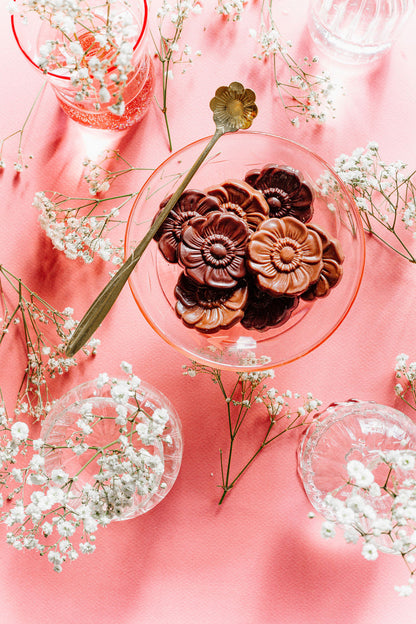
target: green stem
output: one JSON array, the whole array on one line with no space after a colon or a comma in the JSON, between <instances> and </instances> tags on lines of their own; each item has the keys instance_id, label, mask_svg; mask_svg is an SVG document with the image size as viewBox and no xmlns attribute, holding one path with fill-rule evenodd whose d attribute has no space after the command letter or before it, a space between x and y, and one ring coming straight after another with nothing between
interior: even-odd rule
<instances>
[{"instance_id":1,"label":"green stem","mask_svg":"<svg viewBox=\"0 0 416 624\"><path fill-rule=\"evenodd\" d=\"M148 245L165 220L194 175L218 140L226 131L219 126L198 158L185 175L181 183L171 197L162 211L158 214L153 223L139 244L115 275L98 296L82 319L68 343L66 350L66 356L73 357L77 352L87 341L97 329L111 308Z\"/></svg>"}]
</instances>

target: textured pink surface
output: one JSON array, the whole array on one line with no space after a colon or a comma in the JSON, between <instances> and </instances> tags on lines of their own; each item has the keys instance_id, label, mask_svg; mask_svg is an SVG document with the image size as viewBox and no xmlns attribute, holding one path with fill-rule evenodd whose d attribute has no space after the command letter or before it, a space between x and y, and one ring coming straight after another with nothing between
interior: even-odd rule
<instances>
[{"instance_id":1,"label":"textured pink surface","mask_svg":"<svg viewBox=\"0 0 416 624\"><path fill-rule=\"evenodd\" d=\"M413 624L416 596L399 599L391 587L407 580L401 560L382 555L375 563L363 560L357 547L343 544L341 538L325 542L320 536L320 521L306 518L310 508L296 474L297 433L285 436L257 460L220 509L217 504L220 478L218 449L228 443L225 410L217 389L205 377L190 379L181 375L184 359L153 333L138 312L127 287L99 332L102 344L95 359L86 362L56 384L56 395L103 371L116 374L120 360L130 361L140 376L169 396L182 420L185 444L183 466L173 490L161 504L144 517L112 525L98 533L96 553L67 565L59 576L35 553L17 552L4 543L5 528L0 528L0 622L15 624L90 623L111 624L270 624L383 623L394 621ZM169 83L169 107L174 149L213 132L208 102L217 86L238 80L255 89L260 112L252 128L279 134L304 144L330 162L341 153L376 139L386 160L400 159L415 165L416 102L414 16L389 57L371 71L334 69L345 84L346 95L339 98L337 118L320 127L309 124L297 130L290 126L272 84L271 67L251 58L255 48L247 29L258 26L260 2L249 2L242 22L226 23L214 14L215 1L210 0L199 17L193 18L186 39L203 52L192 68ZM373 240L367 240L367 261L362 287L350 314L330 340L306 357L276 371L275 386L313 393L325 403L352 397L374 400L403 409L394 397L394 358L403 351L416 358L414 347L416 269ZM53 189L75 195L88 193L82 178L81 162L87 151L80 129L63 115L51 90L47 89L27 130L24 153L35 155L28 170L18 177L11 163L0 176L1 200L0 261L58 307L73 306L78 319L107 279L107 268L101 264L86 266L66 259L51 247L37 223L37 213L31 205L35 191ZM0 4L0 58L2 81L0 138L18 129L43 80L18 52L9 28L6 2ZM117 139L121 153L138 167L153 168L168 156L162 116L154 106L142 123ZM276 20L294 43L294 55L313 54L305 27L307 1L275 3ZM24 365L20 344L2 347L0 384L11 409ZM125 184L129 191L144 184L146 171L132 173ZM250 431L239 442L239 453L249 452ZM5 147L6 160L13 146Z\"/></svg>"}]
</instances>

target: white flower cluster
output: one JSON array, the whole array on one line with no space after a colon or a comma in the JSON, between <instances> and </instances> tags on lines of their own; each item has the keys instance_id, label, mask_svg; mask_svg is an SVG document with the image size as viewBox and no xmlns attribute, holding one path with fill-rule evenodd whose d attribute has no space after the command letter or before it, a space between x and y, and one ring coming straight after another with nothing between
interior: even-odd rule
<instances>
[{"instance_id":1,"label":"white flower cluster","mask_svg":"<svg viewBox=\"0 0 416 624\"><path fill-rule=\"evenodd\" d=\"M334 116L335 108L333 96L337 87L327 72L311 73L311 67L320 60L315 56L310 60L307 56L299 63L290 52L292 41L282 41L282 37L274 21L272 14L272 2L268 6L266 17L262 14L260 30L250 28L249 35L258 43L259 49L253 57L262 60L269 57L273 57L273 73L275 83L282 101L287 112L296 116L290 119L292 124L295 128L300 126L299 115L304 117L306 121L312 120L322 123ZM265 26L267 22L271 23L269 27ZM287 72L287 78L283 75Z\"/></svg>"},{"instance_id":2,"label":"white flower cluster","mask_svg":"<svg viewBox=\"0 0 416 624\"><path fill-rule=\"evenodd\" d=\"M401 353L396 358L395 368L396 378L406 380L406 388L400 383L395 384L395 391L398 396L404 399L407 390L410 389L412 396L415 396L416 368L416 362L412 362L408 363L409 357L406 353Z\"/></svg>"},{"instance_id":3,"label":"white flower cluster","mask_svg":"<svg viewBox=\"0 0 416 624\"><path fill-rule=\"evenodd\" d=\"M202 55L201 50L192 51L192 46L188 43L181 42L183 30L186 21L193 15L199 15L202 11L202 6L198 0L177 0L172 5L167 0L163 0L157 12L158 24L160 43L156 53L162 65L165 76L163 81L164 95L164 101L166 98L166 91L167 87L165 78L173 79L174 75L173 66L177 64L181 66L181 73L185 73L187 65L193 63L193 56L198 57Z\"/></svg>"},{"instance_id":4,"label":"white flower cluster","mask_svg":"<svg viewBox=\"0 0 416 624\"><path fill-rule=\"evenodd\" d=\"M401 160L386 162L381 158L378 144L374 141L370 141L365 148L360 147L353 150L352 155L342 154L335 160L334 170L345 184L352 195L362 218L366 230L388 245L391 249L412 263L416 262L416 257L408 245L399 226L403 225L405 229L413 230L413 237L416 238L416 187L414 182L415 172L406 171L408 165ZM334 176L325 173L318 181L318 186L322 194L330 198L340 197L342 191ZM382 235L383 230L388 232L385 239Z\"/></svg>"},{"instance_id":5,"label":"white flower cluster","mask_svg":"<svg viewBox=\"0 0 416 624\"><path fill-rule=\"evenodd\" d=\"M228 19L232 18L233 21L237 21L240 20L247 0L218 0L218 3L216 7L216 11L221 15L225 16Z\"/></svg>"},{"instance_id":6,"label":"white flower cluster","mask_svg":"<svg viewBox=\"0 0 416 624\"><path fill-rule=\"evenodd\" d=\"M362 555L368 560L376 560L380 552L398 554L403 558L410 573L407 585L394 587L400 595L406 596L412 594L415 571L416 533L416 451L404 449L395 450L381 451L370 457L367 465L356 459L350 460L346 466L348 478L344 485L325 497L328 515L332 519L324 521L321 531L322 537L331 538L336 534L336 525L342 526L344 537L347 543L356 543L362 539Z\"/></svg>"},{"instance_id":7,"label":"white flower cluster","mask_svg":"<svg viewBox=\"0 0 416 624\"><path fill-rule=\"evenodd\" d=\"M127 379L110 378L103 372L95 384L116 401L116 408L112 416L107 409L103 413L90 402L80 402L79 417L76 423L76 429L66 441L67 452L79 457L85 456L85 463L80 459L74 472L59 465L64 441L51 443L48 438L32 439L28 425L20 420L10 425L3 406L0 411L0 465L9 493L9 505L3 508L0 520L8 526L7 542L17 549L37 550L41 555L46 555L56 572L60 572L64 562L74 560L81 554L95 551L95 534L98 528L119 517L142 497L148 497L164 486L161 480L164 470L163 456L158 451L161 441L171 445L172 439L164 433L169 419L168 410L150 405L142 399L139 378L133 374L131 366L123 361L122 369L128 372ZM109 439L98 445L94 437L103 422ZM109 420L114 422L113 430L109 434Z\"/></svg>"},{"instance_id":8,"label":"white flower cluster","mask_svg":"<svg viewBox=\"0 0 416 624\"><path fill-rule=\"evenodd\" d=\"M27 361L23 379L16 399L15 416L30 413L35 420L42 420L50 410L49 391L49 380L63 374L77 364L76 358L66 356L65 350L67 342L75 329L77 322L73 317L73 309L68 307L61 311L57 310L42 297L32 290L21 280L1 265L0 270L3 290L10 285L12 292L11 297L5 296L4 301L5 306L4 318L0 319L0 344L7 338L11 325L21 326L26 346ZM97 346L101 343L98 339L92 338L82 350L87 355L95 354ZM13 302L13 308L9 309L8 302ZM16 294L18 298L15 302Z\"/></svg>"},{"instance_id":9,"label":"white flower cluster","mask_svg":"<svg viewBox=\"0 0 416 624\"><path fill-rule=\"evenodd\" d=\"M109 261L116 265L120 265L123 260L123 249L121 243L118 247L108 238L104 238L103 233L107 225L116 219L119 213L118 207L99 217L93 215L73 216L71 210L60 210L59 206L43 192L36 192L32 205L39 210L39 223L46 234L51 240L54 247L63 252L70 259L80 258L86 263L92 263L95 253L105 261Z\"/></svg>"},{"instance_id":10,"label":"white flower cluster","mask_svg":"<svg viewBox=\"0 0 416 624\"><path fill-rule=\"evenodd\" d=\"M55 38L43 41L39 48L39 53L36 62L43 71L70 77L72 85L77 88L76 99L80 101L90 98L95 98L95 106L98 111L102 104L108 104L109 111L117 115L123 115L125 108L123 97L123 91L129 74L132 70L133 48L138 35L138 25L134 23L129 1L105 0L101 6L86 0L20 0L13 9L13 13L25 19L29 13L36 13L41 20L47 21L56 33Z\"/></svg>"}]
</instances>

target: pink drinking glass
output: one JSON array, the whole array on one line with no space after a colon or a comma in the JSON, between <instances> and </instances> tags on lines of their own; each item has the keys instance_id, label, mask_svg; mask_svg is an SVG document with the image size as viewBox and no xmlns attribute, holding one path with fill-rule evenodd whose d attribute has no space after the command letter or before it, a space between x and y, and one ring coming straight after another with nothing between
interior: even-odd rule
<instances>
[{"instance_id":1,"label":"pink drinking glass","mask_svg":"<svg viewBox=\"0 0 416 624\"><path fill-rule=\"evenodd\" d=\"M64 112L72 119L81 124L90 128L110 130L123 130L140 121L148 110L152 100L154 88L154 70L153 63L148 51L148 8L146 0L132 0L127 6L122 1L109 4L112 16L116 18L122 12L131 14L132 32L130 43L133 47L133 53L131 61L132 68L127 76L122 93L124 104L122 114L115 114L112 109L117 97L117 86L111 77L117 70L115 64L109 62L104 78L104 83L110 98L108 102L100 101L99 95L100 85L97 79L91 76L92 82L87 94L80 99L79 94L79 85L75 84L66 65L65 56L61 56L54 67L50 62L45 70L38 65L42 47L47 41L57 40L64 46L64 36L46 20L40 18L38 14L22 6L18 0L14 0L19 9L11 18L12 28L17 44L24 55L34 67L46 75ZM69 38L74 42L80 43L85 53L84 57L85 63L84 68L88 69L88 63L94 55L103 61L107 54L109 59L114 53L114 49L101 47L95 40L90 26L86 27L78 23L76 33ZM84 0L89 9L89 24L101 30L106 16L98 8L103 6L102 0Z\"/></svg>"}]
</instances>

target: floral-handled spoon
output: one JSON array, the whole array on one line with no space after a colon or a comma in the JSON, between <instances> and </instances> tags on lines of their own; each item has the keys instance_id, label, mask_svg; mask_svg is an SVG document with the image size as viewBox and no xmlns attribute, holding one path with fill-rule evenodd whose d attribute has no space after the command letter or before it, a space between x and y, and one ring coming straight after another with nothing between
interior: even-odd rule
<instances>
[{"instance_id":1,"label":"floral-handled spoon","mask_svg":"<svg viewBox=\"0 0 416 624\"><path fill-rule=\"evenodd\" d=\"M176 203L196 172L204 161L215 144L223 134L249 128L258 111L255 101L255 93L238 82L232 82L228 87L222 86L217 89L214 97L210 102L210 107L213 112L213 117L216 127L215 133L195 162L185 175L181 183L171 197L164 208L158 215L141 241L132 253L94 301L74 331L66 347L66 355L72 357L77 353L97 329L113 305L146 248Z\"/></svg>"}]
</instances>

